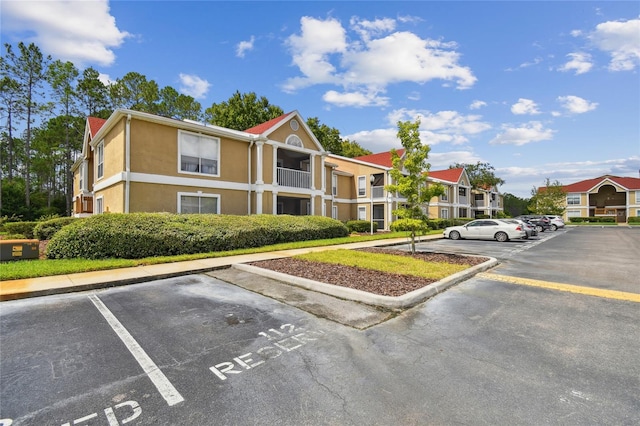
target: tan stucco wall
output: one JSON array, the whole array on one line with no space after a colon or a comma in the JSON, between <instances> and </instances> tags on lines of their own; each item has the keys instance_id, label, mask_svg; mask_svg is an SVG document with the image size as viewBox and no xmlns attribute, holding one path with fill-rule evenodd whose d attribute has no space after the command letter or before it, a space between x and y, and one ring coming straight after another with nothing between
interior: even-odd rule
<instances>
[{"instance_id":1,"label":"tan stucco wall","mask_svg":"<svg viewBox=\"0 0 640 426\"><path fill-rule=\"evenodd\" d=\"M284 143L285 143L287 137L293 134L297 135L301 139L304 148L316 151L319 151L319 147L314 143L312 137L305 131L300 119L295 118L299 123L299 127L297 131L293 131L289 124L290 120L284 123L277 129L273 133L269 134L269 139Z\"/></svg>"},{"instance_id":2,"label":"tan stucco wall","mask_svg":"<svg viewBox=\"0 0 640 426\"><path fill-rule=\"evenodd\" d=\"M163 212L178 213L178 192L197 194L199 190L203 195L219 195L220 209L220 214L228 214L247 215L247 195L245 191L215 189L173 185L168 185L144 183L134 183L131 184L130 193L130 212Z\"/></svg>"},{"instance_id":3,"label":"tan stucco wall","mask_svg":"<svg viewBox=\"0 0 640 426\"><path fill-rule=\"evenodd\" d=\"M123 171L124 169L124 145L125 141L124 134L124 119L122 119L106 134L103 140L104 142L104 170L103 177L99 181L110 177ZM97 173L95 161L93 167L95 173Z\"/></svg>"},{"instance_id":4,"label":"tan stucco wall","mask_svg":"<svg viewBox=\"0 0 640 426\"><path fill-rule=\"evenodd\" d=\"M246 183L248 179L247 169L248 143L225 138L211 136L220 141L219 177L179 172L179 163L178 128L134 119L131 123L131 170L138 173L153 174L168 176L176 176L212 180L221 180L235 182Z\"/></svg>"},{"instance_id":5,"label":"tan stucco wall","mask_svg":"<svg viewBox=\"0 0 640 426\"><path fill-rule=\"evenodd\" d=\"M124 183L120 183L109 187L94 194L94 203L97 198L102 197L103 199L103 204L104 212L119 213L124 213Z\"/></svg>"}]
</instances>

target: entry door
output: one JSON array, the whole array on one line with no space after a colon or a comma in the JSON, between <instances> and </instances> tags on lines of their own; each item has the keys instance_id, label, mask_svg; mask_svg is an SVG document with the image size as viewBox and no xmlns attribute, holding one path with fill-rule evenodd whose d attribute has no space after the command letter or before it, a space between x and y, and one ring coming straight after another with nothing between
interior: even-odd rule
<instances>
[{"instance_id":1,"label":"entry door","mask_svg":"<svg viewBox=\"0 0 640 426\"><path fill-rule=\"evenodd\" d=\"M617 212L617 223L625 223L626 221L626 211L623 209L618 209Z\"/></svg>"}]
</instances>

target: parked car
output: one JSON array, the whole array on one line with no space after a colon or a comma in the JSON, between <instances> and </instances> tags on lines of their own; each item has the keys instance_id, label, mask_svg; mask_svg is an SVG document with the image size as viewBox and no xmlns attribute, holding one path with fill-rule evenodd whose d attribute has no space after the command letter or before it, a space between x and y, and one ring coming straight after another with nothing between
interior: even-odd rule
<instances>
[{"instance_id":1,"label":"parked car","mask_svg":"<svg viewBox=\"0 0 640 426\"><path fill-rule=\"evenodd\" d=\"M541 233L551 228L551 222L549 218L545 216L541 215L522 215L517 217L514 219L522 220L526 220L530 222L530 223L534 225L538 233Z\"/></svg>"},{"instance_id":2,"label":"parked car","mask_svg":"<svg viewBox=\"0 0 640 426\"><path fill-rule=\"evenodd\" d=\"M446 227L443 233L444 237L454 240L463 239L494 239L500 242L504 242L513 239L517 239L526 237L526 232L519 223L511 223L496 219L478 219L461 226Z\"/></svg>"},{"instance_id":3,"label":"parked car","mask_svg":"<svg viewBox=\"0 0 640 426\"><path fill-rule=\"evenodd\" d=\"M550 219L550 226L553 231L555 231L559 228L563 228L565 227L565 223L561 216L549 215L545 216Z\"/></svg>"},{"instance_id":4,"label":"parked car","mask_svg":"<svg viewBox=\"0 0 640 426\"><path fill-rule=\"evenodd\" d=\"M526 239L538 235L536 228L533 224L526 220L512 219L502 219L503 221L511 223L518 223L522 226L526 233L525 237L522 238Z\"/></svg>"}]
</instances>

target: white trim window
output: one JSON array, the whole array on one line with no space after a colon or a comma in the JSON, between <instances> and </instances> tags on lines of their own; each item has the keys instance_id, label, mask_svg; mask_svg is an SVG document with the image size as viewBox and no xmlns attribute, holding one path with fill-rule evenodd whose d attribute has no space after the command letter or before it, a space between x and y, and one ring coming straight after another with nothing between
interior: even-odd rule
<instances>
[{"instance_id":1,"label":"white trim window","mask_svg":"<svg viewBox=\"0 0 640 426\"><path fill-rule=\"evenodd\" d=\"M640 209L637 209L636 212L636 217L640 217Z\"/></svg>"},{"instance_id":2,"label":"white trim window","mask_svg":"<svg viewBox=\"0 0 640 426\"><path fill-rule=\"evenodd\" d=\"M358 176L358 197L362 197L366 196L366 176L362 175L364 176Z\"/></svg>"},{"instance_id":3,"label":"white trim window","mask_svg":"<svg viewBox=\"0 0 640 426\"><path fill-rule=\"evenodd\" d=\"M636 204L640 204L640 191L635 191L635 202Z\"/></svg>"},{"instance_id":4,"label":"white trim window","mask_svg":"<svg viewBox=\"0 0 640 426\"><path fill-rule=\"evenodd\" d=\"M449 210L445 208L441 209L441 218L444 219L448 219L449 217Z\"/></svg>"},{"instance_id":5,"label":"white trim window","mask_svg":"<svg viewBox=\"0 0 640 426\"><path fill-rule=\"evenodd\" d=\"M458 190L459 196L466 197L466 188L462 187L459 187Z\"/></svg>"},{"instance_id":6,"label":"white trim window","mask_svg":"<svg viewBox=\"0 0 640 426\"><path fill-rule=\"evenodd\" d=\"M567 194L566 199L567 205L580 205L581 201L581 197L580 194Z\"/></svg>"},{"instance_id":7,"label":"white trim window","mask_svg":"<svg viewBox=\"0 0 640 426\"><path fill-rule=\"evenodd\" d=\"M447 187L445 187L445 192L440 196L441 201L443 201L447 202L448 200L448 194L449 188Z\"/></svg>"},{"instance_id":8,"label":"white trim window","mask_svg":"<svg viewBox=\"0 0 640 426\"><path fill-rule=\"evenodd\" d=\"M334 205L333 207L332 205L332 218L334 219L338 219L338 207Z\"/></svg>"},{"instance_id":9,"label":"white trim window","mask_svg":"<svg viewBox=\"0 0 640 426\"><path fill-rule=\"evenodd\" d=\"M104 175L104 141L101 141L96 147L95 157L96 165L96 179L101 179Z\"/></svg>"},{"instance_id":10,"label":"white trim window","mask_svg":"<svg viewBox=\"0 0 640 426\"><path fill-rule=\"evenodd\" d=\"M102 214L104 211L104 206L103 197L101 196L95 198L94 214Z\"/></svg>"},{"instance_id":11,"label":"white trim window","mask_svg":"<svg viewBox=\"0 0 640 426\"><path fill-rule=\"evenodd\" d=\"M358 220L366 220L366 207L364 206L359 206L358 209Z\"/></svg>"},{"instance_id":12,"label":"white trim window","mask_svg":"<svg viewBox=\"0 0 640 426\"><path fill-rule=\"evenodd\" d=\"M216 194L190 193L182 192L178 192L178 212L181 214L220 214L220 195Z\"/></svg>"},{"instance_id":13,"label":"white trim window","mask_svg":"<svg viewBox=\"0 0 640 426\"><path fill-rule=\"evenodd\" d=\"M332 174L332 194L333 196L337 196L338 194L338 177L336 174Z\"/></svg>"},{"instance_id":14,"label":"white trim window","mask_svg":"<svg viewBox=\"0 0 640 426\"><path fill-rule=\"evenodd\" d=\"M203 174L213 176L219 176L220 139L204 135L178 130L179 169L178 173Z\"/></svg>"},{"instance_id":15,"label":"white trim window","mask_svg":"<svg viewBox=\"0 0 640 426\"><path fill-rule=\"evenodd\" d=\"M579 210L567 210L566 213L567 218L576 217L581 217L581 211Z\"/></svg>"}]
</instances>

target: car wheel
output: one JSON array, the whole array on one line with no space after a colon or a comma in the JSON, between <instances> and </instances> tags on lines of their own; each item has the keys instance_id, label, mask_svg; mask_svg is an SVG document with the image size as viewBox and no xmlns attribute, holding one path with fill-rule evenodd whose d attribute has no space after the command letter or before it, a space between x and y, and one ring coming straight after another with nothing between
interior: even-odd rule
<instances>
[{"instance_id":1,"label":"car wheel","mask_svg":"<svg viewBox=\"0 0 640 426\"><path fill-rule=\"evenodd\" d=\"M505 242L509 239L507 234L503 232L499 232L495 235L495 239L499 242Z\"/></svg>"},{"instance_id":2,"label":"car wheel","mask_svg":"<svg viewBox=\"0 0 640 426\"><path fill-rule=\"evenodd\" d=\"M460 238L460 233L457 231L451 231L449 235L449 238L453 240L459 240Z\"/></svg>"},{"instance_id":3,"label":"car wheel","mask_svg":"<svg viewBox=\"0 0 640 426\"><path fill-rule=\"evenodd\" d=\"M551 228L552 231L556 231L558 229L557 225L553 224L552 223Z\"/></svg>"},{"instance_id":4,"label":"car wheel","mask_svg":"<svg viewBox=\"0 0 640 426\"><path fill-rule=\"evenodd\" d=\"M543 226L539 225L538 226L537 224L536 229L538 233L544 232L544 230Z\"/></svg>"}]
</instances>

